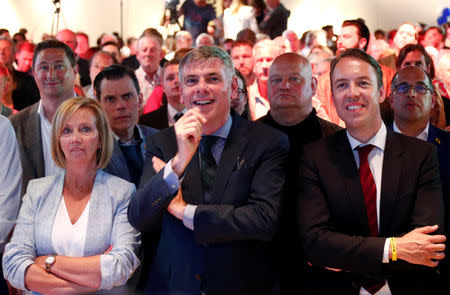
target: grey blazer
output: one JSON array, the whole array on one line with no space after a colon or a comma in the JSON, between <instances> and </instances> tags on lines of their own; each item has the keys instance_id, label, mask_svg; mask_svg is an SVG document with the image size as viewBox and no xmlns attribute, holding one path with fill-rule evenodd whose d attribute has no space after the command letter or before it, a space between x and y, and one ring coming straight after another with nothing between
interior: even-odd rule
<instances>
[{"instance_id":1,"label":"grey blazer","mask_svg":"<svg viewBox=\"0 0 450 295\"><path fill-rule=\"evenodd\" d=\"M40 123L39 113L37 113L39 102L38 102L11 116L10 119L15 131L20 151L20 156L22 167L22 195L25 193L28 183L31 179L39 178L45 176L45 170Z\"/></svg>"},{"instance_id":2,"label":"grey blazer","mask_svg":"<svg viewBox=\"0 0 450 295\"><path fill-rule=\"evenodd\" d=\"M117 177L108 174L98 169L91 195L88 222L84 252L84 256L90 256L102 254L112 245L113 249L106 255L101 255L100 261L102 280L100 289L106 289L125 284L140 263L136 255L140 242L139 233L130 225L127 219L127 209L130 198L136 189L134 185ZM25 290L24 278L27 267L32 264L37 256L55 254L52 244L51 237L54 220L61 200L65 173L58 174L30 181L23 202L11 241L6 245L3 262L4 277L16 288Z\"/></svg>"}]
</instances>

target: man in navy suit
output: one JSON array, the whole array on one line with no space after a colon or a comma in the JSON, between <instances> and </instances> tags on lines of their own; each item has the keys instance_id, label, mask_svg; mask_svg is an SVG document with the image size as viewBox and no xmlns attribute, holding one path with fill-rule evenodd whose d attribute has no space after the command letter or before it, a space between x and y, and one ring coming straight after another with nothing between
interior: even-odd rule
<instances>
[{"instance_id":1,"label":"man in navy suit","mask_svg":"<svg viewBox=\"0 0 450 295\"><path fill-rule=\"evenodd\" d=\"M111 65L99 73L94 80L94 87L96 96L106 113L114 136L114 148L112 157L108 165L104 170L109 173L133 183L138 187L143 168L145 157L146 144L150 136L158 131L152 128L139 125L137 123L139 111L139 106L142 102L142 96L137 78L133 70L121 65ZM145 285L142 281L148 276L148 271L153 260L155 250L159 236L159 232L154 232L154 234L145 234L141 236L142 245L139 256L141 261L141 265L127 284L131 288L139 292L143 292Z\"/></svg>"},{"instance_id":2,"label":"man in navy suit","mask_svg":"<svg viewBox=\"0 0 450 295\"><path fill-rule=\"evenodd\" d=\"M345 129L307 147L300 167L299 213L301 240L307 259L312 266L308 269L307 294L439 294L436 265L444 258L444 210L436 149L426 142L387 130L381 118L380 103L384 101L383 76L379 63L360 49L348 49L331 62L330 78L333 100L338 114L346 125Z\"/></svg>"},{"instance_id":3,"label":"man in navy suit","mask_svg":"<svg viewBox=\"0 0 450 295\"><path fill-rule=\"evenodd\" d=\"M446 224L446 233L448 233L450 224L448 216L449 211L450 191L450 133L449 133L430 124L431 111L436 101L436 94L430 77L422 68L410 66L402 69L395 75L391 86L392 92L389 98L394 112L394 116L393 131L423 140L433 144L437 147L442 186L444 195L444 201L447 219ZM448 285L448 260L447 257L441 267L441 276Z\"/></svg>"},{"instance_id":4,"label":"man in navy suit","mask_svg":"<svg viewBox=\"0 0 450 295\"><path fill-rule=\"evenodd\" d=\"M230 100L237 97L238 84L231 59L225 51L216 47L203 46L189 52L180 63L181 97L188 110L174 125L152 136L148 143L146 160L140 188L131 200L128 213L129 222L143 233L161 226L161 237L146 288L146 294L271 294L274 287L274 268L272 252L272 240L277 228L280 201L285 179L285 162L289 147L288 139L284 134L264 124L246 121L230 109ZM157 161L156 157L167 163L162 169L151 167Z\"/></svg>"},{"instance_id":5,"label":"man in navy suit","mask_svg":"<svg viewBox=\"0 0 450 295\"><path fill-rule=\"evenodd\" d=\"M126 67L121 65L111 65L99 73L95 78L94 85L96 96L106 113L115 139L113 154L109 164L104 170L112 174L134 183L138 187L143 168L143 164L145 159L145 148L148 137L158 131L155 129L138 125L139 107L142 102L142 96L137 78L133 71Z\"/></svg>"}]
</instances>

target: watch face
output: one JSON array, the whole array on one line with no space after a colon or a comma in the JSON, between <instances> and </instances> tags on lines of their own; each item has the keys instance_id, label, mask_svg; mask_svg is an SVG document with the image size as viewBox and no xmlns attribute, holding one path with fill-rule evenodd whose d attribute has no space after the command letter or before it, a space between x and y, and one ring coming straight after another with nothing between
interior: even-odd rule
<instances>
[{"instance_id":1,"label":"watch face","mask_svg":"<svg viewBox=\"0 0 450 295\"><path fill-rule=\"evenodd\" d=\"M47 257L45 262L48 264L53 264L55 260L55 257L51 256Z\"/></svg>"}]
</instances>

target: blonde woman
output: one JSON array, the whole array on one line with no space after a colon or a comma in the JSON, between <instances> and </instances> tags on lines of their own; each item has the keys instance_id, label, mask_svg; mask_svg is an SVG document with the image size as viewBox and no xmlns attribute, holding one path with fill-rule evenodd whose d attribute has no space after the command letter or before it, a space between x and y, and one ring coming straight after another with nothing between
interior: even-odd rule
<instances>
[{"instance_id":1,"label":"blonde woman","mask_svg":"<svg viewBox=\"0 0 450 295\"><path fill-rule=\"evenodd\" d=\"M229 38L235 40L237 35L241 30L246 29L250 29L255 32L255 34L259 32L258 26L255 17L255 10L253 7L249 6L242 0L233 0L229 8L225 8L223 17L224 33L224 37L225 39Z\"/></svg>"},{"instance_id":2,"label":"blonde woman","mask_svg":"<svg viewBox=\"0 0 450 295\"><path fill-rule=\"evenodd\" d=\"M74 98L66 101L58 108L53 121L51 138L52 142L51 150L53 159L58 166L65 169L63 173L30 181L23 202L11 242L7 244L3 259L4 276L14 288L45 294L72 294L89 293L101 289L110 289L125 283L139 264L136 252L140 242L139 234L127 221L127 209L130 197L135 190L134 185L100 170L109 162L113 148L112 135L104 112L96 101L86 98Z\"/></svg>"}]
</instances>

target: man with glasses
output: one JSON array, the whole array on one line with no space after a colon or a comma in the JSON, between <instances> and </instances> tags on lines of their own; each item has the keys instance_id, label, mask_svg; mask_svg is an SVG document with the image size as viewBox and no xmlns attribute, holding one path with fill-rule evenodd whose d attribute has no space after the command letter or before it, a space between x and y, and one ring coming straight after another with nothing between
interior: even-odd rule
<instances>
[{"instance_id":1,"label":"man with glasses","mask_svg":"<svg viewBox=\"0 0 450 295\"><path fill-rule=\"evenodd\" d=\"M444 203L446 206L446 212L449 212L450 190L450 134L446 131L440 129L430 124L430 118L431 112L436 100L436 95L429 75L420 68L416 67L407 67L400 70L395 76L392 83L392 92L389 98L394 112L394 116L393 131L423 140L433 144L437 147L442 186L444 195ZM441 278L449 278L448 259L445 259L441 266ZM446 233L448 233L450 224L448 214L446 214L447 218L446 227ZM442 279L443 283L449 284Z\"/></svg>"}]
</instances>

